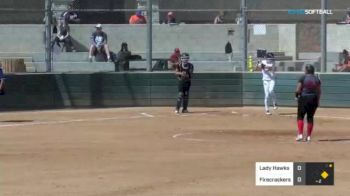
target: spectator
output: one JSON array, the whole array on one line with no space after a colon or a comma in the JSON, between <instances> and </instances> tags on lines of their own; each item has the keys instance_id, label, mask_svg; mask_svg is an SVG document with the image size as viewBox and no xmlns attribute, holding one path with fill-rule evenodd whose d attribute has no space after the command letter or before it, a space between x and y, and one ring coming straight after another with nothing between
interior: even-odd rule
<instances>
[{"instance_id":1,"label":"spectator","mask_svg":"<svg viewBox=\"0 0 350 196\"><path fill-rule=\"evenodd\" d=\"M225 54L227 55L229 63L230 62L232 62L233 54L232 46L230 42L228 41L226 45L225 46Z\"/></svg>"},{"instance_id":2,"label":"spectator","mask_svg":"<svg viewBox=\"0 0 350 196\"><path fill-rule=\"evenodd\" d=\"M169 69L174 69L178 66L180 65L181 59L181 53L179 48L175 48L173 55L172 53L168 61Z\"/></svg>"},{"instance_id":3,"label":"spectator","mask_svg":"<svg viewBox=\"0 0 350 196\"><path fill-rule=\"evenodd\" d=\"M349 53L345 48L342 53L343 57L343 63L341 64L337 64L335 69L332 71L341 72L350 72L350 58Z\"/></svg>"},{"instance_id":4,"label":"spectator","mask_svg":"<svg viewBox=\"0 0 350 196\"><path fill-rule=\"evenodd\" d=\"M92 33L91 40L91 44L89 52L89 57L90 63L92 60L92 56L96 56L97 53L105 53L109 62L111 60L109 48L107 44L107 35L106 33L102 31L102 26L101 24L97 24L96 27L96 31Z\"/></svg>"},{"instance_id":5,"label":"spectator","mask_svg":"<svg viewBox=\"0 0 350 196\"><path fill-rule=\"evenodd\" d=\"M116 67L116 71L122 71L129 70L129 61L131 56L131 52L128 49L128 44L125 42L124 41L121 45L121 49L118 53L117 56Z\"/></svg>"},{"instance_id":6,"label":"spectator","mask_svg":"<svg viewBox=\"0 0 350 196\"><path fill-rule=\"evenodd\" d=\"M224 22L224 20L225 12L222 12L222 11L215 17L214 22L214 24L223 24Z\"/></svg>"},{"instance_id":7,"label":"spectator","mask_svg":"<svg viewBox=\"0 0 350 196\"><path fill-rule=\"evenodd\" d=\"M51 47L54 47L55 42L59 48L60 47L63 49L68 47L71 51L75 52L76 51L73 44L69 31L69 25L68 27L64 21L60 21L59 24L58 31L56 36L52 42L51 45ZM61 47L60 42L61 43L63 43L63 47Z\"/></svg>"},{"instance_id":8,"label":"spectator","mask_svg":"<svg viewBox=\"0 0 350 196\"><path fill-rule=\"evenodd\" d=\"M134 16L133 14L130 18L129 23L132 24L145 24L147 23L146 18L142 15L142 11L138 10Z\"/></svg>"},{"instance_id":9,"label":"spectator","mask_svg":"<svg viewBox=\"0 0 350 196\"><path fill-rule=\"evenodd\" d=\"M342 21L335 23L338 24L350 24L350 8L348 8L346 14L346 15L343 19Z\"/></svg>"},{"instance_id":10,"label":"spectator","mask_svg":"<svg viewBox=\"0 0 350 196\"><path fill-rule=\"evenodd\" d=\"M345 48L342 53L343 54L343 58L344 62L342 63L347 64L348 64L350 60L349 53Z\"/></svg>"},{"instance_id":11,"label":"spectator","mask_svg":"<svg viewBox=\"0 0 350 196\"><path fill-rule=\"evenodd\" d=\"M5 95L5 77L3 71L1 61L0 63L0 95Z\"/></svg>"},{"instance_id":12,"label":"spectator","mask_svg":"<svg viewBox=\"0 0 350 196\"><path fill-rule=\"evenodd\" d=\"M236 24L242 24L243 23L243 19L240 13L237 13L235 21L236 21Z\"/></svg>"},{"instance_id":13,"label":"spectator","mask_svg":"<svg viewBox=\"0 0 350 196\"><path fill-rule=\"evenodd\" d=\"M80 18L79 20L77 13L72 11L73 9L73 4L70 4L67 11L64 11L61 15L61 17L64 21L67 26L71 23L78 23L80 22Z\"/></svg>"},{"instance_id":14,"label":"spectator","mask_svg":"<svg viewBox=\"0 0 350 196\"><path fill-rule=\"evenodd\" d=\"M167 24L176 24L176 20L175 16L173 12L168 12L167 17Z\"/></svg>"}]
</instances>

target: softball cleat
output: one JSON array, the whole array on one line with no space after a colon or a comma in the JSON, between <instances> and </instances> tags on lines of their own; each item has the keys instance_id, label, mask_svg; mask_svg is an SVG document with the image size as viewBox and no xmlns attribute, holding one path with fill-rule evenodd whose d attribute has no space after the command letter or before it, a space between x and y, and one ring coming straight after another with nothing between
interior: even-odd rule
<instances>
[{"instance_id":1,"label":"softball cleat","mask_svg":"<svg viewBox=\"0 0 350 196\"><path fill-rule=\"evenodd\" d=\"M303 135L302 134L298 134L296 138L296 141L299 142L303 140Z\"/></svg>"}]
</instances>

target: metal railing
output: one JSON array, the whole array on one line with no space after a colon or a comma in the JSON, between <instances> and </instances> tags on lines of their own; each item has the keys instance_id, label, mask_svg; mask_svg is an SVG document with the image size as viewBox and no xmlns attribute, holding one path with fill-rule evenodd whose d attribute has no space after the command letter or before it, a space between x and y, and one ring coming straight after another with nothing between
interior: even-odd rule
<instances>
[{"instance_id":1,"label":"metal railing","mask_svg":"<svg viewBox=\"0 0 350 196\"><path fill-rule=\"evenodd\" d=\"M74 8L70 10L74 12L85 13L125 12L126 19L130 12L134 12L138 10L145 12L148 16L148 20L152 21L153 12L157 12L163 16L168 12L175 12L180 15L184 14L188 15L193 14L214 15L214 13L223 12L229 13L230 18L227 18L233 26L237 12L241 18L239 19L240 23L234 36L239 38L234 40L235 50L240 52L239 60L242 65L242 71L249 71L251 66L248 61L252 58L250 51L255 50L257 45L262 42L258 35L254 35L254 20L257 20L250 15L265 13L288 14L291 9L263 9L249 8L247 4L248 0L240 0L240 7L235 8L213 9L195 9L191 8L175 9L165 9L157 7L154 8L151 4L152 0L147 0L149 6L140 9L134 8L119 9L115 8L109 9L88 9ZM51 45L52 35L52 16L54 12L67 11L64 9L60 9L52 8L52 0L45 0L45 10L39 9L29 9L23 8L19 9L11 8L0 8L0 12L25 12L30 13L41 12L45 11L45 55L46 71L48 72L52 71L53 61ZM320 58L319 62L321 71L324 72L331 71L328 65L327 68L327 27L328 15L325 14L313 17L318 19L317 24L320 24L320 34L319 43ZM144 29L146 33L145 46L147 67L147 71L152 71L152 67L154 60L154 48L157 44L154 40L154 36L157 32L155 29L156 24L148 22ZM278 40L279 36L275 32L273 33L267 32L265 36L272 40ZM327 0L320 0L322 10L327 10ZM332 9L332 12L336 13L340 13L348 11L348 9ZM298 54L294 54L292 62L299 63L297 58ZM296 48L296 53L298 53L298 46L295 42ZM299 35L293 35L297 40ZM265 23L260 21L256 23L263 24ZM262 50L265 46L261 43ZM278 50L273 52L284 51L277 49ZM212 20L205 23L212 23ZM208 40L202 40L202 42L206 42ZM236 58L234 62L239 62ZM201 45L200 41L198 44Z\"/></svg>"}]
</instances>

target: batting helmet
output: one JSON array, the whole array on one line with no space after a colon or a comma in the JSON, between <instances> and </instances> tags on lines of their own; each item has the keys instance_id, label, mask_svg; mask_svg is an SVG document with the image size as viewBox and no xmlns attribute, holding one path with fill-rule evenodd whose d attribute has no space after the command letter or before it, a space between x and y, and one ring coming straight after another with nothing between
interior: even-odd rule
<instances>
[{"instance_id":1,"label":"batting helmet","mask_svg":"<svg viewBox=\"0 0 350 196\"><path fill-rule=\"evenodd\" d=\"M190 58L189 54L187 53L182 53L181 56L181 61L184 63L188 63L188 62Z\"/></svg>"}]
</instances>

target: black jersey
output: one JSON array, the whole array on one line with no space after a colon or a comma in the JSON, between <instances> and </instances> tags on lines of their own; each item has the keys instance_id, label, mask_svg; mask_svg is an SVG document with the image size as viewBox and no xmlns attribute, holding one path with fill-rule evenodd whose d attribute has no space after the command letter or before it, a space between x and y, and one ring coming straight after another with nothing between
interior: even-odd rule
<instances>
[{"instance_id":1,"label":"black jersey","mask_svg":"<svg viewBox=\"0 0 350 196\"><path fill-rule=\"evenodd\" d=\"M306 74L300 78L299 81L302 85L301 95L303 96L310 95L317 95L318 92L317 92L321 84L321 80L320 82L319 78L312 74Z\"/></svg>"},{"instance_id":2,"label":"black jersey","mask_svg":"<svg viewBox=\"0 0 350 196\"><path fill-rule=\"evenodd\" d=\"M189 63L185 63L187 64L180 64L178 68L178 71L180 72L184 72L187 74L183 75L179 75L179 80L188 81L190 81L192 79L194 68L193 64Z\"/></svg>"}]
</instances>

